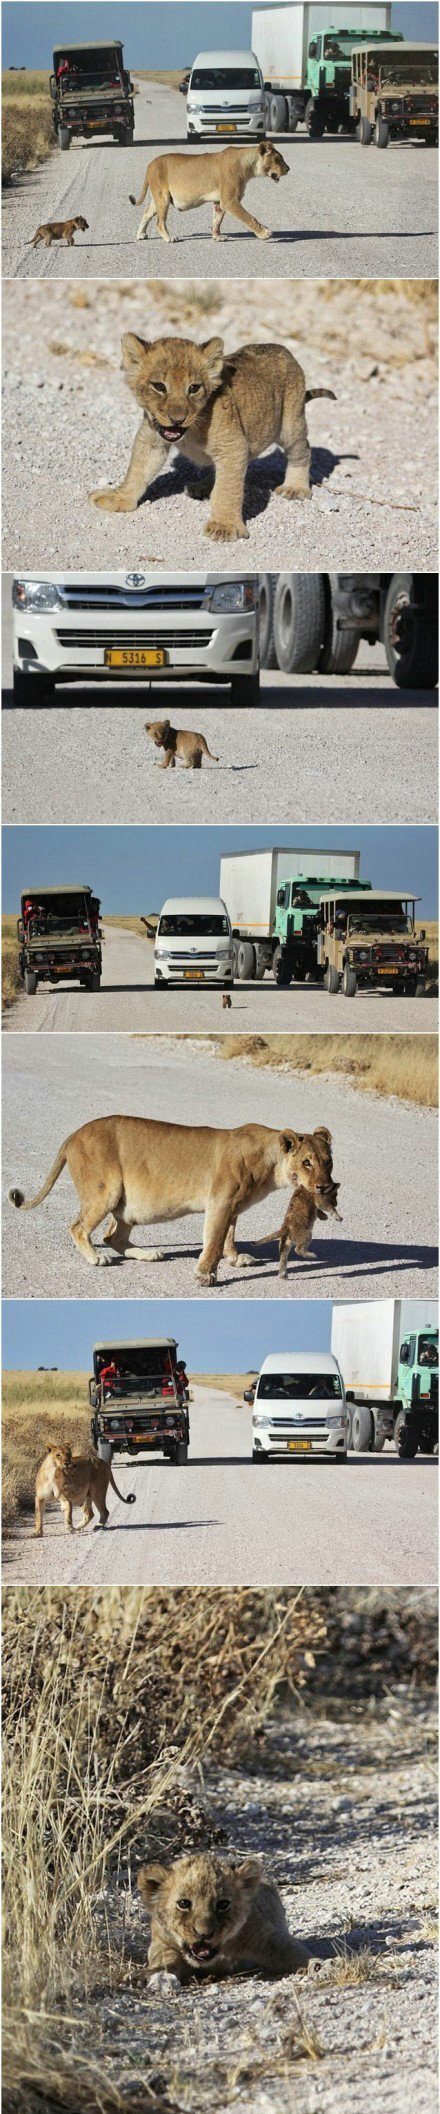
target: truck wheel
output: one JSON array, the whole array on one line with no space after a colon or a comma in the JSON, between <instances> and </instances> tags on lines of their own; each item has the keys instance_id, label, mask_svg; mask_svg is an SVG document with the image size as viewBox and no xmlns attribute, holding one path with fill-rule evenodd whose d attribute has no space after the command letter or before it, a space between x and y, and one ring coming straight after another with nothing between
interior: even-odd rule
<instances>
[{"instance_id":1,"label":"truck wheel","mask_svg":"<svg viewBox=\"0 0 440 2114\"><path fill-rule=\"evenodd\" d=\"M46 696L54 693L55 685L52 677L44 675L40 672L31 676L27 672L14 667L13 674L13 688L14 704L22 708L41 707Z\"/></svg>"},{"instance_id":2,"label":"truck wheel","mask_svg":"<svg viewBox=\"0 0 440 2114\"><path fill-rule=\"evenodd\" d=\"M261 982L264 978L266 967L266 963L264 957L260 957L256 949L255 960L255 979Z\"/></svg>"},{"instance_id":3,"label":"truck wheel","mask_svg":"<svg viewBox=\"0 0 440 2114\"><path fill-rule=\"evenodd\" d=\"M58 129L58 142L60 151L65 152L69 150L70 146L70 133L67 127L60 125Z\"/></svg>"},{"instance_id":4,"label":"truck wheel","mask_svg":"<svg viewBox=\"0 0 440 2114\"><path fill-rule=\"evenodd\" d=\"M432 1433L425 1433L421 1435L419 1444L420 1446L420 1451L429 1456L433 1455L438 1443L436 1436Z\"/></svg>"},{"instance_id":5,"label":"truck wheel","mask_svg":"<svg viewBox=\"0 0 440 2114\"><path fill-rule=\"evenodd\" d=\"M335 995L339 992L340 986L340 978L339 973L334 964L330 964L326 969L323 980L325 988L330 994Z\"/></svg>"},{"instance_id":6,"label":"truck wheel","mask_svg":"<svg viewBox=\"0 0 440 2114\"><path fill-rule=\"evenodd\" d=\"M291 984L292 973L292 969L286 956L280 946L275 948L272 965L274 981L278 987L286 987Z\"/></svg>"},{"instance_id":7,"label":"truck wheel","mask_svg":"<svg viewBox=\"0 0 440 2114\"><path fill-rule=\"evenodd\" d=\"M376 1454L382 1453L385 1443L385 1435L379 1434L375 1429L374 1433L373 1446L372 1450Z\"/></svg>"},{"instance_id":8,"label":"truck wheel","mask_svg":"<svg viewBox=\"0 0 440 2114\"><path fill-rule=\"evenodd\" d=\"M326 121L325 128L329 136L335 136L338 132L340 120L338 116L332 114L326 117Z\"/></svg>"},{"instance_id":9,"label":"truck wheel","mask_svg":"<svg viewBox=\"0 0 440 2114\"><path fill-rule=\"evenodd\" d=\"M270 98L268 112L268 127L270 132L275 133L279 133L288 130L288 106L285 97L279 94L275 94Z\"/></svg>"},{"instance_id":10,"label":"truck wheel","mask_svg":"<svg viewBox=\"0 0 440 2114\"><path fill-rule=\"evenodd\" d=\"M260 688L259 671L250 676L242 675L230 678L230 699L231 705L240 708L254 708L260 705Z\"/></svg>"},{"instance_id":11,"label":"truck wheel","mask_svg":"<svg viewBox=\"0 0 440 2114\"><path fill-rule=\"evenodd\" d=\"M236 972L238 980L243 981L255 978L255 951L251 943L245 942L240 942L237 947L236 952Z\"/></svg>"},{"instance_id":12,"label":"truck wheel","mask_svg":"<svg viewBox=\"0 0 440 2114\"><path fill-rule=\"evenodd\" d=\"M317 664L319 672L342 674L350 672L356 658L359 645L359 633L356 629L342 630L338 628L337 618L333 603L330 580L326 585L326 614L323 646Z\"/></svg>"},{"instance_id":13,"label":"truck wheel","mask_svg":"<svg viewBox=\"0 0 440 2114\"><path fill-rule=\"evenodd\" d=\"M419 998L427 997L428 993L428 990L425 979L419 979L416 984L415 989L415 996Z\"/></svg>"},{"instance_id":14,"label":"truck wheel","mask_svg":"<svg viewBox=\"0 0 440 2114\"><path fill-rule=\"evenodd\" d=\"M98 1440L98 1444L97 1449L99 1458L108 1463L111 1463L112 1457L112 1449L110 1443L101 1437Z\"/></svg>"},{"instance_id":15,"label":"truck wheel","mask_svg":"<svg viewBox=\"0 0 440 2114\"><path fill-rule=\"evenodd\" d=\"M259 619L260 653L261 664L263 668L275 667L277 663L274 636L274 592L273 577L267 573L259 576Z\"/></svg>"},{"instance_id":16,"label":"truck wheel","mask_svg":"<svg viewBox=\"0 0 440 2114\"><path fill-rule=\"evenodd\" d=\"M325 592L323 575L319 573L297 574L279 574L274 599L274 635L277 660L280 671L290 673L311 673L317 668L320 653L325 635Z\"/></svg>"},{"instance_id":17,"label":"truck wheel","mask_svg":"<svg viewBox=\"0 0 440 2114\"><path fill-rule=\"evenodd\" d=\"M305 113L305 120L306 130L309 138L314 139L319 139L323 136L325 125L325 117L317 102L311 97L307 103Z\"/></svg>"},{"instance_id":18,"label":"truck wheel","mask_svg":"<svg viewBox=\"0 0 440 2114\"><path fill-rule=\"evenodd\" d=\"M120 144L128 148L133 146L134 140L134 128L130 125L122 134L120 138Z\"/></svg>"},{"instance_id":19,"label":"truck wheel","mask_svg":"<svg viewBox=\"0 0 440 2114\"><path fill-rule=\"evenodd\" d=\"M294 133L296 132L300 119L301 113L290 104L289 103L288 112L288 122L289 132Z\"/></svg>"},{"instance_id":20,"label":"truck wheel","mask_svg":"<svg viewBox=\"0 0 440 2114\"><path fill-rule=\"evenodd\" d=\"M27 995L35 995L37 988L37 975L29 969L25 969L24 976L24 982L25 990Z\"/></svg>"},{"instance_id":21,"label":"truck wheel","mask_svg":"<svg viewBox=\"0 0 440 2114\"><path fill-rule=\"evenodd\" d=\"M90 977L89 987L91 991L96 991L100 989L101 985L101 977L99 973L93 973Z\"/></svg>"},{"instance_id":22,"label":"truck wheel","mask_svg":"<svg viewBox=\"0 0 440 2114\"><path fill-rule=\"evenodd\" d=\"M344 967L342 984L343 992L346 997L351 998L355 996L357 988L357 979L354 971L345 963Z\"/></svg>"},{"instance_id":23,"label":"truck wheel","mask_svg":"<svg viewBox=\"0 0 440 2114\"><path fill-rule=\"evenodd\" d=\"M389 141L389 126L379 113L375 121L374 132L374 144L380 149L384 149L388 147Z\"/></svg>"},{"instance_id":24,"label":"truck wheel","mask_svg":"<svg viewBox=\"0 0 440 2114\"><path fill-rule=\"evenodd\" d=\"M184 1465L187 1463L188 1455L188 1446L187 1442L182 1441L177 1444L172 1456L173 1465Z\"/></svg>"},{"instance_id":25,"label":"truck wheel","mask_svg":"<svg viewBox=\"0 0 440 2114\"><path fill-rule=\"evenodd\" d=\"M374 1439L374 1423L371 1411L363 1405L355 1405L352 1412L351 1423L351 1442L354 1451L373 1451Z\"/></svg>"},{"instance_id":26,"label":"truck wheel","mask_svg":"<svg viewBox=\"0 0 440 2114\"><path fill-rule=\"evenodd\" d=\"M407 1421L403 1412L397 1417L394 1429L394 1438L397 1452L400 1459L414 1459L416 1455L418 1446L418 1438L414 1427Z\"/></svg>"},{"instance_id":27,"label":"truck wheel","mask_svg":"<svg viewBox=\"0 0 440 2114\"><path fill-rule=\"evenodd\" d=\"M431 591L429 575L423 586L423 577L407 573L393 575L386 595L383 626L384 643L389 671L398 687L430 688L436 685L438 673L438 621L436 596ZM415 595L420 606L415 607Z\"/></svg>"},{"instance_id":28,"label":"truck wheel","mask_svg":"<svg viewBox=\"0 0 440 2114\"><path fill-rule=\"evenodd\" d=\"M365 147L371 143L372 135L372 129L371 124L366 116L362 115L360 120L359 131L360 144Z\"/></svg>"},{"instance_id":29,"label":"truck wheel","mask_svg":"<svg viewBox=\"0 0 440 2114\"><path fill-rule=\"evenodd\" d=\"M252 1460L254 1464L267 1462L269 1456L259 1449L252 1449Z\"/></svg>"}]
</instances>

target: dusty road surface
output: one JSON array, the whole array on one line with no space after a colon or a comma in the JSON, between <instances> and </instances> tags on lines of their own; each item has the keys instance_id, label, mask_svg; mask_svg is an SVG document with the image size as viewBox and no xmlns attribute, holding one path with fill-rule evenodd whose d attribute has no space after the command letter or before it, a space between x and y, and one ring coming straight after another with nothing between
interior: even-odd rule
<instances>
[{"instance_id":1,"label":"dusty road surface","mask_svg":"<svg viewBox=\"0 0 440 2114\"><path fill-rule=\"evenodd\" d=\"M76 1193L65 1170L45 1203L29 1216L5 1203L4 1294L26 1298L183 1296L257 1298L437 1296L435 1112L358 1092L339 1079L259 1071L236 1060L227 1063L202 1052L183 1038L87 1037L9 1036L5 1039L4 1082L3 1195L13 1184L32 1197L45 1179L64 1137L91 1118L117 1111L187 1124L213 1123L225 1127L252 1121L307 1130L324 1123L332 1130L335 1178L341 1183L339 1201L343 1224L328 1220L312 1243L316 1261L294 1261L285 1280L278 1276L274 1249L254 1249L251 1265L239 1270L221 1261L217 1288L203 1287L193 1274L201 1248L201 1219L194 1215L145 1233L141 1245L163 1247L163 1259L153 1262L115 1261L97 1237L97 1246L107 1265L100 1273L82 1260L68 1232L77 1212ZM280 1224L287 1201L287 1191L269 1197L238 1223L238 1248L249 1255L250 1243Z\"/></svg>"},{"instance_id":2,"label":"dusty road surface","mask_svg":"<svg viewBox=\"0 0 440 2114\"><path fill-rule=\"evenodd\" d=\"M13 706L11 581L3 581L3 795L5 823L66 823L75 818L84 823L207 823L284 822L398 822L409 812L414 823L432 822L436 814L438 713L436 692L398 692L388 674L383 648L362 649L351 675L320 679L315 674L295 681L277 671L264 671L261 678L261 706L241 713L223 702L225 693L202 686L127 690L85 690L81 684L58 690L55 701L43 709L21 710ZM201 728L219 761L198 772L158 769L145 729L145 718L168 716L176 727Z\"/></svg>"},{"instance_id":3,"label":"dusty road surface","mask_svg":"<svg viewBox=\"0 0 440 2114\"><path fill-rule=\"evenodd\" d=\"M368 156L353 139L325 137L320 143L309 142L304 131L275 140L291 173L276 186L261 179L249 186L245 200L246 208L273 231L270 242L261 243L229 216L225 217L221 246L211 243L211 208L207 205L180 215L172 208L168 226L174 242L166 247L155 231L146 242L135 241L141 213L129 204L129 193L139 197L147 162L175 145L197 155L201 147L186 146L186 99L171 87L139 79L135 106L135 147L121 151L112 142L73 142L68 158L56 150L47 163L4 194L4 275L61 277L174 275L184 272L192 276L284 275L401 276L435 276L437 269L437 154L420 143L391 145L384 162L373 146ZM63 219L81 214L88 220L88 234L77 234L74 250L56 244L51 250L28 247L37 225L50 218Z\"/></svg>"},{"instance_id":4,"label":"dusty road surface","mask_svg":"<svg viewBox=\"0 0 440 2114\"><path fill-rule=\"evenodd\" d=\"M381 1457L350 1455L346 1469L331 1463L270 1463L262 1470L251 1461L251 1410L218 1389L193 1384L190 1412L190 1454L187 1466L177 1469L160 1460L140 1463L115 1456L114 1474L123 1495L134 1489L137 1505L129 1511L109 1489L109 1524L104 1534L91 1528L67 1537L58 1506L48 1508L43 1541L36 1541L31 1517L22 1520L4 1546L4 1577L11 1583L105 1585L117 1577L122 1584L227 1585L309 1584L338 1584L342 1574L346 1582L435 1584L436 1574L438 1462L420 1458L404 1466L388 1448Z\"/></svg>"},{"instance_id":5,"label":"dusty road surface","mask_svg":"<svg viewBox=\"0 0 440 2114\"><path fill-rule=\"evenodd\" d=\"M181 984L175 988L154 988L154 945L148 939L104 923L102 985L99 993L88 993L76 985L53 988L43 982L32 999L23 994L4 1016L3 1025L8 1032L72 1032L167 1031L240 1030L343 1031L387 1032L436 1030L438 1008L435 1000L395 998L389 993L359 991L348 1007L341 994L332 997L320 986L292 985L287 989L278 988L270 975L261 982L236 982L231 992L231 1009L223 1011L222 989Z\"/></svg>"},{"instance_id":6,"label":"dusty road surface","mask_svg":"<svg viewBox=\"0 0 440 2114\"><path fill-rule=\"evenodd\" d=\"M121 372L121 337L126 331L154 341L164 333L200 343L219 333L227 355L246 343L283 344L301 364L309 390L322 392L307 408L311 462L309 499L286 502L279 489L285 475L285 457L277 445L249 464L243 498L247 536L216 544L233 569L278 570L435 569L437 565L437 477L433 437L437 408L436 323L430 289L414 303L401 283L389 293L382 282L366 281L361 294L352 282L285 278L278 283L275 317L271 282L266 279L218 280L209 288L182 277L118 283L92 279L85 286L61 279L5 280L3 306L5 441L3 468L3 564L11 570L49 569L58 556L61 521L63 560L68 567L127 568L144 564L173 568L177 548L190 568L208 563L210 499L201 490L199 500L188 493L188 483L201 487L182 455L170 448L164 468L133 513L108 512L90 502L90 491L119 485L127 467L141 418Z\"/></svg>"}]
</instances>

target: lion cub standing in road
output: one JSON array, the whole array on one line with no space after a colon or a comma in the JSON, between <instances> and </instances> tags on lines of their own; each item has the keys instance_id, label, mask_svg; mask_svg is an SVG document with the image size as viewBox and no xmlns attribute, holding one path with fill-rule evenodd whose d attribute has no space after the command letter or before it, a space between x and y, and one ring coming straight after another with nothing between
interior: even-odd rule
<instances>
[{"instance_id":1,"label":"lion cub standing in road","mask_svg":"<svg viewBox=\"0 0 440 2114\"><path fill-rule=\"evenodd\" d=\"M201 769L204 755L215 763L220 760L210 752L204 734L189 730L178 730L172 727L169 720L145 723L145 731L156 747L164 751L163 759L159 765L159 769L175 768L177 757L185 769Z\"/></svg>"},{"instance_id":2,"label":"lion cub standing in road","mask_svg":"<svg viewBox=\"0 0 440 2114\"><path fill-rule=\"evenodd\" d=\"M122 485L89 493L92 503L108 511L134 511L163 468L171 446L177 444L181 455L216 472L211 514L204 531L216 540L231 541L249 536L243 518L244 481L249 461L279 443L288 457L284 479L279 489L284 499L310 498L310 455L304 406L314 397L333 397L333 391L319 388L306 391L303 370L285 346L277 344L250 344L227 356L221 337L199 344L172 336L149 343L129 332L122 337L122 354L128 385L142 409L143 419L134 441L130 463ZM194 486L188 478L188 489L194 495ZM195 496L204 496L199 486Z\"/></svg>"},{"instance_id":3,"label":"lion cub standing in road","mask_svg":"<svg viewBox=\"0 0 440 2114\"><path fill-rule=\"evenodd\" d=\"M74 231L87 231L89 225L83 216L77 216L67 221L51 222L40 224L29 246L36 246L42 241L49 249L53 242L65 239L67 246L74 246Z\"/></svg>"},{"instance_id":4,"label":"lion cub standing in road","mask_svg":"<svg viewBox=\"0 0 440 2114\"><path fill-rule=\"evenodd\" d=\"M217 1979L228 1974L258 1972L271 1978L308 1970L308 1953L289 1931L281 1898L275 1883L264 1876L257 1858L249 1858L244 1864L227 1863L211 1853L182 1856L168 1869L157 1863L140 1869L137 1881L151 1916L151 1937L147 1963L151 1974L168 1969L185 1985L195 1973L201 1978L210 1975Z\"/></svg>"},{"instance_id":5,"label":"lion cub standing in road","mask_svg":"<svg viewBox=\"0 0 440 2114\"><path fill-rule=\"evenodd\" d=\"M138 200L130 193L130 203L140 206L150 189L151 201L141 218L137 234L137 240L145 239L149 223L156 214L158 235L166 242L174 240L167 229L167 217L171 203L181 212L210 201L213 205L212 238L221 239L220 231L224 215L227 211L260 239L267 239L271 232L251 215L241 203L244 191L250 179L265 176L276 182L289 173L288 165L269 141L261 140L245 146L230 146L208 154L165 153L151 162L147 168L142 189Z\"/></svg>"},{"instance_id":6,"label":"lion cub standing in road","mask_svg":"<svg viewBox=\"0 0 440 2114\"><path fill-rule=\"evenodd\" d=\"M105 1528L109 1516L106 1500L109 1484L121 1501L130 1505L135 1502L135 1494L131 1493L124 1497L115 1483L110 1462L104 1461L91 1451L88 1457L73 1456L69 1445L61 1446L52 1444L37 1472L35 1486L35 1532L38 1538L43 1536L44 1505L51 1497L58 1498L68 1532L73 1532L72 1515L72 1504L83 1507L82 1527L86 1526L93 1518L93 1506L98 1511L100 1527Z\"/></svg>"}]
</instances>

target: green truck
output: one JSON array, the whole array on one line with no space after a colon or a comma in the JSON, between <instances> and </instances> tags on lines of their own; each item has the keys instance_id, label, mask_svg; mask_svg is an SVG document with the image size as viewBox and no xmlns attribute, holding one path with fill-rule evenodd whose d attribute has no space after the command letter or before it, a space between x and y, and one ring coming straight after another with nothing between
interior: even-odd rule
<instances>
[{"instance_id":1,"label":"green truck","mask_svg":"<svg viewBox=\"0 0 440 2114\"><path fill-rule=\"evenodd\" d=\"M332 1319L331 1347L343 1375L349 1418L349 1446L356 1452L381 1452L386 1441L393 1443L401 1460L413 1460L418 1451L432 1456L438 1443L438 1314L433 1302L386 1299L334 1305Z\"/></svg>"},{"instance_id":2,"label":"green truck","mask_svg":"<svg viewBox=\"0 0 440 2114\"><path fill-rule=\"evenodd\" d=\"M257 8L252 14L252 48L260 64L267 99L268 132L295 131L299 123L304 122L309 139L320 140L325 132L335 135L341 129L347 133L356 129L350 113L350 92L352 80L352 53L357 44L370 45L403 42L402 34L391 31L391 6L376 5L376 0L365 0L365 9L350 5L338 7L335 23L331 21L332 7L299 4Z\"/></svg>"},{"instance_id":3,"label":"green truck","mask_svg":"<svg viewBox=\"0 0 440 2114\"><path fill-rule=\"evenodd\" d=\"M239 980L262 979L269 970L278 985L287 986L293 981L317 980L318 972L317 948L322 894L334 887L363 895L371 883L359 879L359 852L285 848L277 846L265 851L226 855L220 861L220 893L229 914L234 944L234 975ZM333 870L336 864L337 880Z\"/></svg>"}]
</instances>

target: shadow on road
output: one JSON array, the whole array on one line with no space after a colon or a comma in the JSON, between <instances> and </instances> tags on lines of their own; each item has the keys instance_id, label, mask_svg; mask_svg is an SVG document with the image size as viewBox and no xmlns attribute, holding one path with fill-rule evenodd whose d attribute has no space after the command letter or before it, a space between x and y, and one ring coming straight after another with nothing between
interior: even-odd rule
<instances>
[{"instance_id":1,"label":"shadow on road","mask_svg":"<svg viewBox=\"0 0 440 2114\"><path fill-rule=\"evenodd\" d=\"M346 710L351 716L356 708L373 712L392 710L438 709L438 693L434 690L402 690L391 684L366 691L365 686L372 682L368 670L361 670L350 686L339 689L325 684L317 677L316 687L303 689L299 675L292 677L290 688L278 687L275 676L273 685L262 687L258 704L251 707L240 705L240 711L252 710L267 715L274 712ZM26 713L56 710L70 712L75 704L80 709L100 709L106 712L129 705L141 710L152 702L151 692L155 690L155 703L159 704L157 693L160 686L160 712L179 709L217 711L232 710L228 688L212 690L202 684L194 688L144 682L120 687L105 684L57 686L56 692L33 706L26 706ZM237 765L209 766L210 775L233 771L246 772L260 768L256 763ZM2 710L18 712L12 688L4 687L2 694Z\"/></svg>"},{"instance_id":2,"label":"shadow on road","mask_svg":"<svg viewBox=\"0 0 440 2114\"><path fill-rule=\"evenodd\" d=\"M243 512L246 520L252 520L266 511L272 494L283 484L287 460L283 451L275 447L268 457L251 463L246 474ZM209 497L213 489L216 472L201 471L195 474L193 465L188 466L188 459L178 456L172 467L154 481L140 501L140 508L148 503L153 504L162 498L185 492L190 482L193 487L200 483L202 497ZM316 447L311 450L310 478L312 486L321 486L344 461L359 461L360 457L355 451L349 451L345 454L335 454L325 447Z\"/></svg>"}]
</instances>

